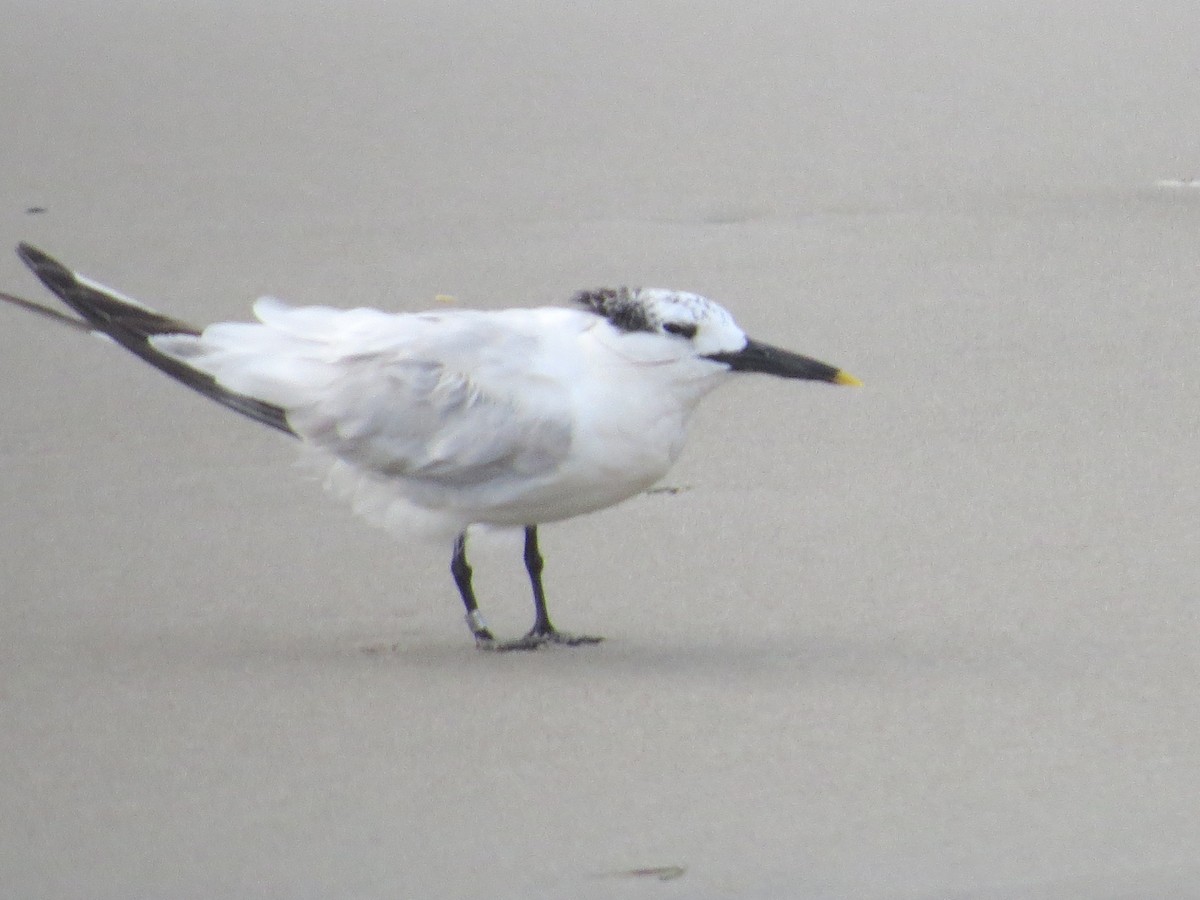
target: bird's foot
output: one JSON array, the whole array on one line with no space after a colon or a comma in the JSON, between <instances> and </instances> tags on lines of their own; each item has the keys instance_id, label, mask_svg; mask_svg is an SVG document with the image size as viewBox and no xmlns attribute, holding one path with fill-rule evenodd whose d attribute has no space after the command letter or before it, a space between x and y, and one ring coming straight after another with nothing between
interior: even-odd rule
<instances>
[{"instance_id":1,"label":"bird's foot","mask_svg":"<svg viewBox=\"0 0 1200 900\"><path fill-rule=\"evenodd\" d=\"M521 638L510 641L480 640L477 635L477 646L482 649L500 652L537 650L542 647L551 645L574 646L599 643L604 639L600 636L578 635L553 629L539 629L535 628Z\"/></svg>"},{"instance_id":2,"label":"bird's foot","mask_svg":"<svg viewBox=\"0 0 1200 900\"><path fill-rule=\"evenodd\" d=\"M466 620L478 647L487 648L495 643L495 639L482 614L476 609L466 614Z\"/></svg>"}]
</instances>

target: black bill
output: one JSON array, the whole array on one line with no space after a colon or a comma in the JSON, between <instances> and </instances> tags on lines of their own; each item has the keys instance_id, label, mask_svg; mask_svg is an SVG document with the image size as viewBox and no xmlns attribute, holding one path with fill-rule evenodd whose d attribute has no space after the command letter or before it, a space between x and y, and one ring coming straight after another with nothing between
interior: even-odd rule
<instances>
[{"instance_id":1,"label":"black bill","mask_svg":"<svg viewBox=\"0 0 1200 900\"><path fill-rule=\"evenodd\" d=\"M861 386L861 382L853 376L835 367L809 357L748 338L746 346L741 351L708 355L707 359L727 364L734 371L765 373L784 378L824 381L848 386Z\"/></svg>"}]
</instances>

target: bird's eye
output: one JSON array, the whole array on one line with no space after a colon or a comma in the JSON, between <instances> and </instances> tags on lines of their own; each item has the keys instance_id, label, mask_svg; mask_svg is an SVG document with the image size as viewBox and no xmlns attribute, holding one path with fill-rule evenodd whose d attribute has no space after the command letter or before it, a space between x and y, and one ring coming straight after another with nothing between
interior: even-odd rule
<instances>
[{"instance_id":1,"label":"bird's eye","mask_svg":"<svg viewBox=\"0 0 1200 900\"><path fill-rule=\"evenodd\" d=\"M681 336L686 339L690 339L696 335L697 327L694 323L666 322L662 327L665 332Z\"/></svg>"}]
</instances>

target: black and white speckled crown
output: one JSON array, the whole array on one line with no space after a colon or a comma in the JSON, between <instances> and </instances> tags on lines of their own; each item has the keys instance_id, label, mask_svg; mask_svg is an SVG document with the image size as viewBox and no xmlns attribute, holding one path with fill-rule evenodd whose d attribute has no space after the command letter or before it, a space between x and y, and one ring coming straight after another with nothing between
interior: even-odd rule
<instances>
[{"instance_id":1,"label":"black and white speckled crown","mask_svg":"<svg viewBox=\"0 0 1200 900\"><path fill-rule=\"evenodd\" d=\"M615 327L624 332L651 332L656 330L657 320L646 304L639 296L639 290L625 287L578 291L572 298L572 302L582 305L608 320Z\"/></svg>"}]
</instances>

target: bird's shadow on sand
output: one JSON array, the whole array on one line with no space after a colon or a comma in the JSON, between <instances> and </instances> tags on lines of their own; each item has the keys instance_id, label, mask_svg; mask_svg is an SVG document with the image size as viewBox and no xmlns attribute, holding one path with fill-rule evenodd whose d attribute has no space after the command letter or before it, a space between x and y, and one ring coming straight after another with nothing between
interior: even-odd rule
<instances>
[{"instance_id":1,"label":"bird's shadow on sand","mask_svg":"<svg viewBox=\"0 0 1200 900\"><path fill-rule=\"evenodd\" d=\"M803 677L872 680L881 678L935 676L973 671L985 676L1004 669L1020 670L1030 649L994 641L963 644L958 641L932 641L918 636L898 634L863 636L806 633L726 637L678 637L664 643L642 638L612 638L598 645L579 647L550 647L534 651L497 653L480 650L463 643L422 641L328 645L319 653L390 669L443 669L456 671L581 673L591 677L642 677L723 680Z\"/></svg>"},{"instance_id":2,"label":"bird's shadow on sand","mask_svg":"<svg viewBox=\"0 0 1200 900\"><path fill-rule=\"evenodd\" d=\"M779 636L728 639L680 637L664 644L645 638L610 637L599 644L573 647L551 646L529 651L496 652L475 648L469 640L408 635L395 640L376 640L360 634L313 633L301 635L242 634L235 643L217 644L207 640L189 650L179 647L177 657L209 658L212 663L298 665L307 668L464 673L584 673L589 675L724 678L740 675L759 676L779 671L847 669L880 656L879 647L840 645L813 634L797 640ZM890 654L909 655L893 647Z\"/></svg>"}]
</instances>

